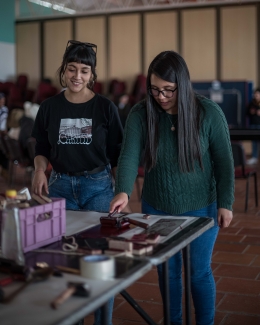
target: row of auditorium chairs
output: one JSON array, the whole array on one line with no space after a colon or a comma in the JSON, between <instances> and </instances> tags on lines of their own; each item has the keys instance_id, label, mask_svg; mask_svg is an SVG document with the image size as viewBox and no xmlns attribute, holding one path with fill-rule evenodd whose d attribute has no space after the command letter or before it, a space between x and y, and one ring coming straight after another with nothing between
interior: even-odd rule
<instances>
[{"instance_id":1,"label":"row of auditorium chairs","mask_svg":"<svg viewBox=\"0 0 260 325\"><path fill-rule=\"evenodd\" d=\"M147 77L142 74L138 74L136 78L131 91L126 92L126 82L121 80L115 79L111 80L109 84L108 91L108 93L111 99L112 100L116 103L119 96L125 93L129 94L130 104L133 105L143 99L146 95L146 78Z\"/></svg>"},{"instance_id":2,"label":"row of auditorium chairs","mask_svg":"<svg viewBox=\"0 0 260 325\"><path fill-rule=\"evenodd\" d=\"M24 102L28 101L39 104L44 100L49 97L53 96L58 93L58 89L51 84L48 80L44 80L39 83L36 90L28 89L28 77L25 75L18 75L16 82L8 81L4 82L0 82L0 92L4 93L6 97L6 105L10 110L14 108L23 108Z\"/></svg>"},{"instance_id":3,"label":"row of auditorium chairs","mask_svg":"<svg viewBox=\"0 0 260 325\"><path fill-rule=\"evenodd\" d=\"M10 110L14 108L23 108L25 101L28 101L39 104L44 100L58 93L60 90L56 87L52 85L49 79L42 80L38 85L36 90L28 89L28 76L24 74L17 75L16 81L10 81L0 82L0 92L5 93L6 99L6 105ZM108 95L111 99L116 102L117 98L121 95L127 92L126 89L126 82L118 79L114 79L109 82L108 89L108 94L105 94L103 84L100 82L96 82L94 86L94 92L104 95ZM130 97L130 102L132 105L144 98L146 94L146 78L143 74L139 74L136 78L132 90L127 93Z\"/></svg>"}]
</instances>

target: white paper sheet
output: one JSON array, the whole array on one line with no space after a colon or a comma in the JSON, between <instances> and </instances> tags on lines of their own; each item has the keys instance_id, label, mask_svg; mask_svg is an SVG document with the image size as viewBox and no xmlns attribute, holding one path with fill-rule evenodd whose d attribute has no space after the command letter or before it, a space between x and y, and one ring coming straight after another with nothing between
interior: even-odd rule
<instances>
[{"instance_id":1,"label":"white paper sheet","mask_svg":"<svg viewBox=\"0 0 260 325\"><path fill-rule=\"evenodd\" d=\"M80 211L66 210L66 236L70 236L92 227L99 224L101 220L99 220L101 216L105 216L108 214L104 213L101 213L93 211Z\"/></svg>"},{"instance_id":2,"label":"white paper sheet","mask_svg":"<svg viewBox=\"0 0 260 325\"><path fill-rule=\"evenodd\" d=\"M101 216L107 216L107 214L93 211L78 211L66 210L66 236L70 236L92 227L99 224ZM160 243L165 241L172 236L177 233L188 225L194 222L198 217L191 217L187 216L183 217L173 216L151 215L150 219L143 219L143 214L139 213L135 213L131 214L128 214L127 217L140 221L149 225L152 225L161 219L175 219L186 220L183 224L172 232L167 236L161 236ZM133 235L142 233L145 229L138 227L130 228L130 229L119 236L124 237L130 239ZM122 214L118 214L114 216L119 216Z\"/></svg>"}]
</instances>

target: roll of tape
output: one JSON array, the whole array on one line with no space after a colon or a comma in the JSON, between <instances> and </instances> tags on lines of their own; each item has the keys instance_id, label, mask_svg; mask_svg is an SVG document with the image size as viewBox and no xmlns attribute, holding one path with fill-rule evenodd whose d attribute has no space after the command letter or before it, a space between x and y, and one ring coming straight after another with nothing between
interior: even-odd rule
<instances>
[{"instance_id":1,"label":"roll of tape","mask_svg":"<svg viewBox=\"0 0 260 325\"><path fill-rule=\"evenodd\" d=\"M106 255L88 255L90 256L85 256L80 259L80 271L82 276L88 278L92 279L96 279L107 280L113 278L115 275L115 262L114 258Z\"/></svg>"}]
</instances>

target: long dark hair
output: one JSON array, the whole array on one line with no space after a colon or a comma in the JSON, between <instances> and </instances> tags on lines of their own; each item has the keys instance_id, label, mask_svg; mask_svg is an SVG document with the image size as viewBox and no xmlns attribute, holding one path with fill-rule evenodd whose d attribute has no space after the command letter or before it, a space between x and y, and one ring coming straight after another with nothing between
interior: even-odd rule
<instances>
[{"instance_id":1,"label":"long dark hair","mask_svg":"<svg viewBox=\"0 0 260 325\"><path fill-rule=\"evenodd\" d=\"M67 47L63 56L63 59L61 65L57 71L57 72L59 79L60 84L63 88L68 86L64 83L63 77L67 66L69 62L75 62L91 66L91 71L93 75L92 82L87 85L87 89L88 88L92 90L95 82L97 78L96 69L96 53L93 49L92 47L88 46L83 43L75 41L75 43L73 43L68 46Z\"/></svg>"},{"instance_id":2,"label":"long dark hair","mask_svg":"<svg viewBox=\"0 0 260 325\"><path fill-rule=\"evenodd\" d=\"M173 51L164 51L157 55L151 63L149 67L146 84L147 88L147 121L148 135L146 141L144 155L144 166L149 171L156 165L157 151L158 147L159 133L158 123L161 109L159 105L148 91L151 86L151 75L153 74L162 79L169 82L177 83L178 89L178 155L178 161L181 172L189 172L194 171L194 165L195 161L199 161L200 166L203 170L199 136L200 120L200 114L199 103L191 85L189 71L185 61L179 54Z\"/></svg>"}]
</instances>

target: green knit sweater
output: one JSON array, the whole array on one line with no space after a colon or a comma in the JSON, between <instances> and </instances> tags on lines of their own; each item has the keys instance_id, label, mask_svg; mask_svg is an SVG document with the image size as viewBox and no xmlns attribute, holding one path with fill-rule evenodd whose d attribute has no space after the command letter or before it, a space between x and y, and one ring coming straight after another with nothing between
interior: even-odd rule
<instances>
[{"instance_id":1,"label":"green knit sweater","mask_svg":"<svg viewBox=\"0 0 260 325\"><path fill-rule=\"evenodd\" d=\"M203 165L204 169L203 171L196 162L194 172L184 173L180 172L178 163L177 150L177 131L171 131L171 124L169 120L172 116L164 112L160 113L159 130L159 139L158 152L156 166L149 172L145 172L142 197L149 204L156 209L161 210L170 214L177 214L202 208L216 201L218 208L224 208L232 210L232 205L234 201L234 168L232 152L228 127L225 117L221 109L217 104L206 98L202 97L198 97L201 104L204 108L200 133L200 139ZM128 117L124 132L124 138L119 159L115 187L115 194L122 192L126 193L130 196L134 185L140 160L144 147L147 133L146 114L145 102L141 102L133 107Z\"/></svg>"}]
</instances>

